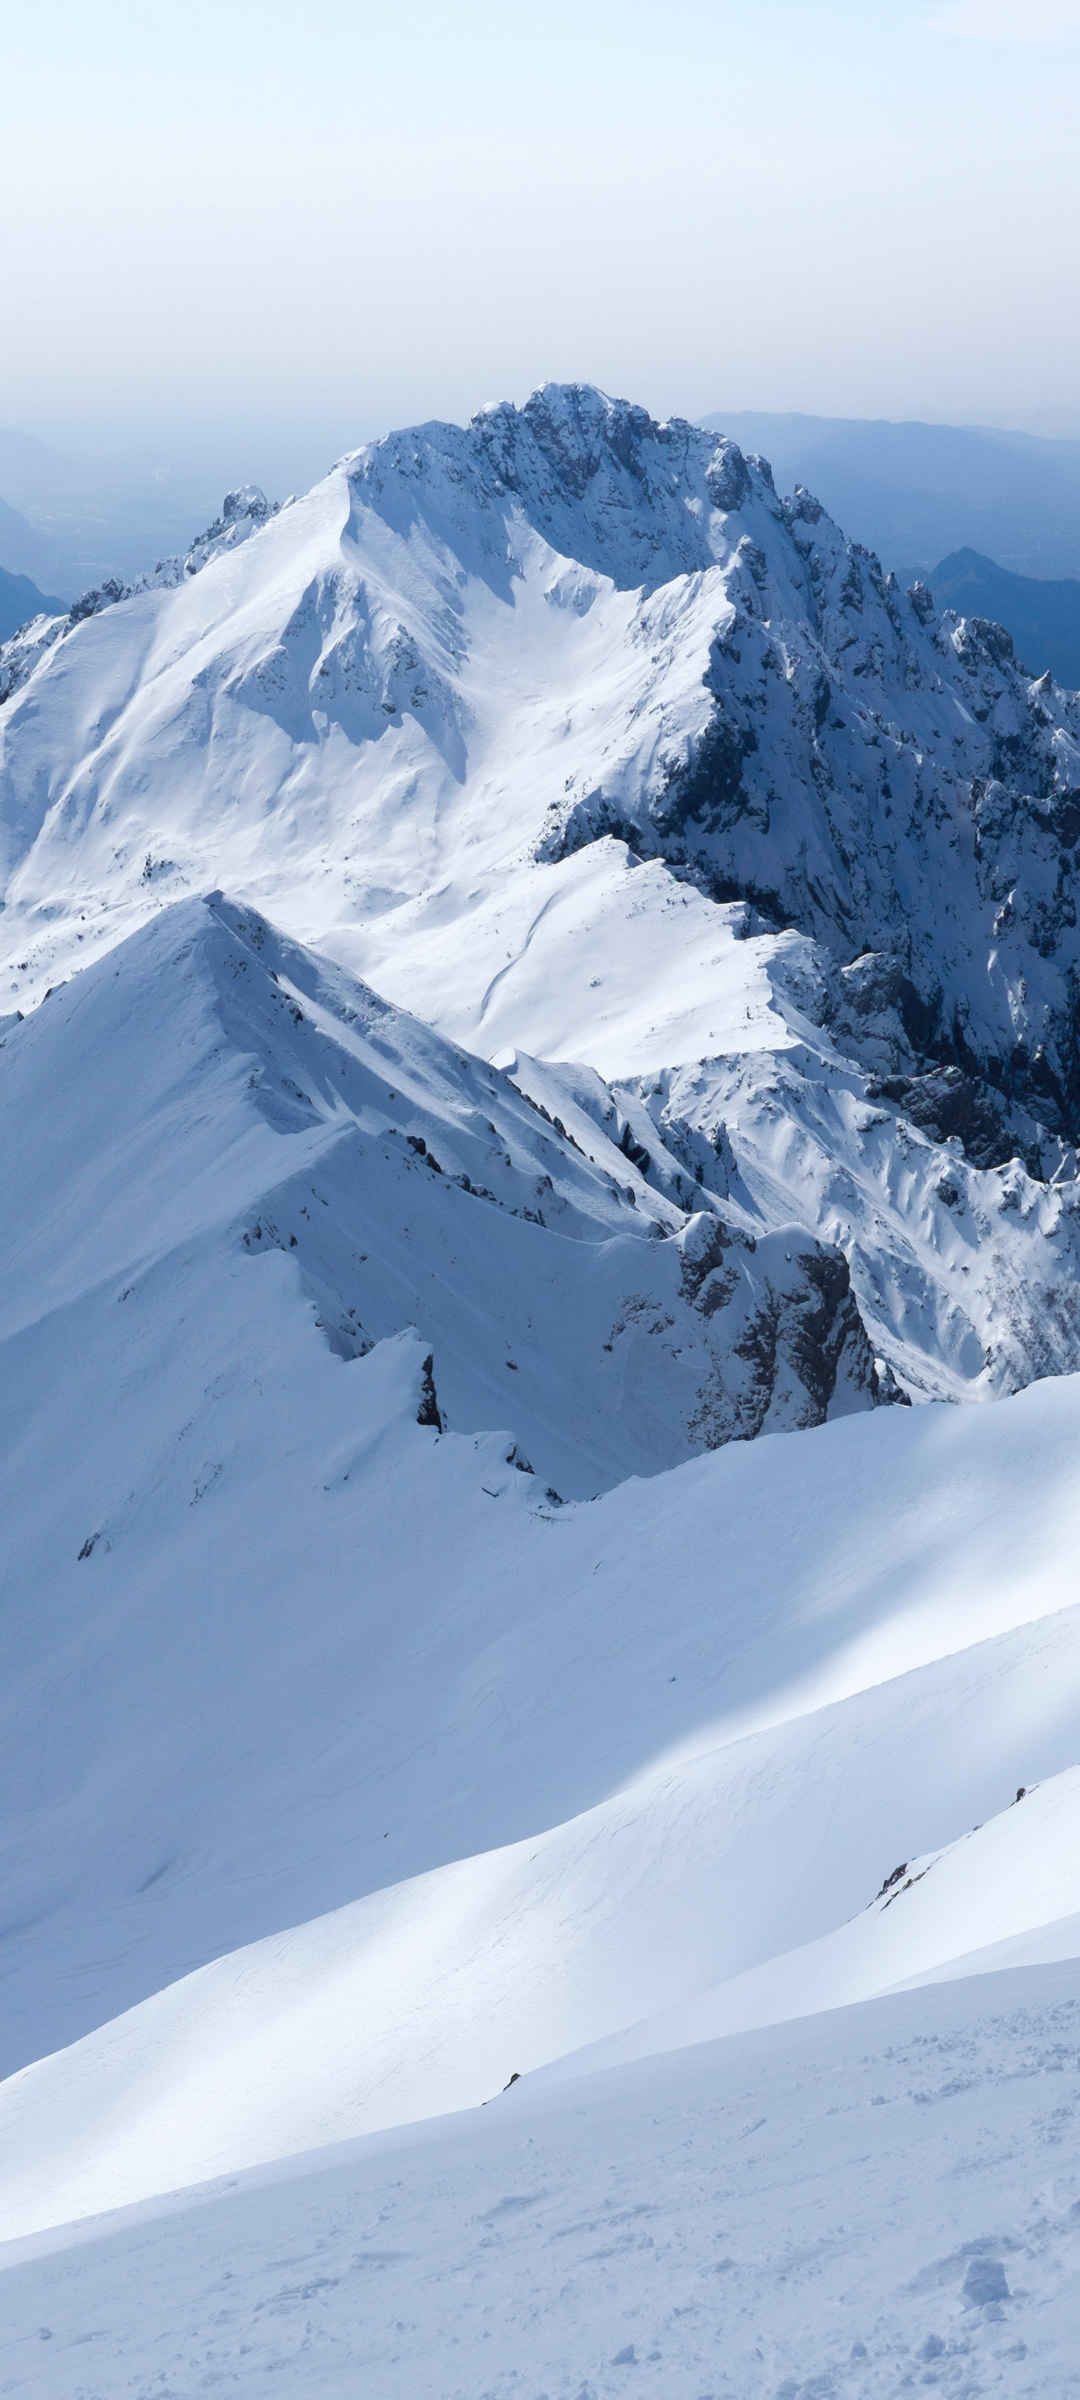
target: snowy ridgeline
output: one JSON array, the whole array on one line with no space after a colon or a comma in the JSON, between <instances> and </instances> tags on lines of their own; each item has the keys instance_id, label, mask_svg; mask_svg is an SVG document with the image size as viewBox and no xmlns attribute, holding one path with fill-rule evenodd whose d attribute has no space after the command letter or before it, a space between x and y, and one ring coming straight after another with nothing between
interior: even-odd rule
<instances>
[{"instance_id":1,"label":"snowy ridgeline","mask_svg":"<svg viewBox=\"0 0 1080 2400\"><path fill-rule=\"evenodd\" d=\"M280 512L245 494L188 558L0 653L0 1510L6 1554L0 1711L0 2205L7 2388L54 2400L204 2387L573 2400L886 2394L912 2383L1060 2398L1075 2360L1073 2115L1080 1966L1080 1375L1073 858L1079 704L1022 676L995 630L937 615L731 445L573 389L389 439ZM1015 1393L992 1409L892 1405Z\"/></svg>"}]
</instances>

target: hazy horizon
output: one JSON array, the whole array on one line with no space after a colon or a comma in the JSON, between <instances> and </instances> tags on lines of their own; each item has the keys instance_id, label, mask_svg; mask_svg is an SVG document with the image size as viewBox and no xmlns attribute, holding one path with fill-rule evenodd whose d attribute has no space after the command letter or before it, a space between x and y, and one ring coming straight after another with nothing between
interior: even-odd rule
<instances>
[{"instance_id":1,"label":"hazy horizon","mask_svg":"<svg viewBox=\"0 0 1080 2400\"><path fill-rule=\"evenodd\" d=\"M1039 443L1080 442L1080 401L1073 418L1050 430L993 413L953 415L849 408L813 409L775 397L763 398L751 389L677 398L665 407L639 385L604 383L599 377L568 373L564 376L538 376L497 392L485 392L469 404L375 417L360 406L351 420L346 407L319 417L274 417L253 400L250 411L223 419L195 420L190 414L171 423L157 415L102 419L38 415L33 421L0 414L0 438L28 439L76 464L141 466L164 451L165 438L180 445L180 459L173 453L166 463L194 468L217 458L224 447L247 441L281 451L324 455L327 467L349 451L400 427L442 421L462 424L495 399L521 406L543 382L593 383L613 397L643 404L659 420L678 416L694 423L724 415L799 420L807 423L931 427L947 431L1000 433Z\"/></svg>"},{"instance_id":2,"label":"hazy horizon","mask_svg":"<svg viewBox=\"0 0 1080 2400\"><path fill-rule=\"evenodd\" d=\"M1080 0L1039 0L1021 17L999 0L901 0L886 23L869 23L856 0L759 0L755 10L675 0L661 19L640 0L596 0L587 15L554 0L539 29L471 0L451 12L424 0L402 28L328 0L315 26L288 0L195 0L182 19L162 0L100 0L91 15L71 0L43 0L10 37L1 110L0 184L20 233L0 262L5 421L60 443L186 442L193 457L250 425L335 453L392 424L468 415L492 397L520 398L545 379L591 380L666 414L736 408L1078 433L1075 239Z\"/></svg>"},{"instance_id":3,"label":"hazy horizon","mask_svg":"<svg viewBox=\"0 0 1080 2400\"><path fill-rule=\"evenodd\" d=\"M1021 575L1080 575L1080 440L1056 440L1004 427L951 426L943 420L837 417L720 407L682 410L769 457L782 491L806 482L848 533L872 546L903 577L928 574L945 555L968 548ZM248 423L141 427L122 437L117 427L39 423L32 433L0 424L0 569L29 576L39 590L71 598L108 575L136 575L160 557L184 551L195 534L217 516L223 493L245 483L259 483L273 500L307 490L348 450L385 429L377 425L276 423L254 410Z\"/></svg>"}]
</instances>

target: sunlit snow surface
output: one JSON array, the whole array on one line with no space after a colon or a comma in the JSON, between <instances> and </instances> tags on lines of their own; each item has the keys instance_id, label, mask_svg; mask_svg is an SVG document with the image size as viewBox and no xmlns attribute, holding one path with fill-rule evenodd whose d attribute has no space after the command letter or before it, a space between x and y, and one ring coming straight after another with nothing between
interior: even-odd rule
<instances>
[{"instance_id":1,"label":"sunlit snow surface","mask_svg":"<svg viewBox=\"0 0 1080 2400\"><path fill-rule=\"evenodd\" d=\"M658 2400L872 2400L912 2390L1059 2400L1076 2386L1080 2179L1076 2140L1080 1972L1075 1966L985 1978L696 2049L534 2096L520 2083L484 2110L365 2143L108 2227L0 2251L4 2391L41 2400L226 2391L307 2400L363 2392L385 2400L611 2400L630 2391Z\"/></svg>"}]
</instances>

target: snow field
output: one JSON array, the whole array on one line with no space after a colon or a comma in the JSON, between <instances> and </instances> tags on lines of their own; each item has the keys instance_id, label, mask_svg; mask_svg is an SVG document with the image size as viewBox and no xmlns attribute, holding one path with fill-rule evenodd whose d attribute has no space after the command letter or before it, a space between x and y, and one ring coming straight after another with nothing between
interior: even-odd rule
<instances>
[{"instance_id":1,"label":"snow field","mask_svg":"<svg viewBox=\"0 0 1080 2400\"><path fill-rule=\"evenodd\" d=\"M1080 1991L1076 1964L989 1977L880 2001L593 2075L555 2092L520 2084L482 2110L382 2136L100 2223L18 2243L0 2254L5 2391L23 2400L75 2400L215 2388L309 2400L361 2388L375 2400L604 2400L875 2400L933 2387L955 2399L1061 2400L1075 2382L1075 2280L1080 2257L1080 2181L1076 2151Z\"/></svg>"}]
</instances>

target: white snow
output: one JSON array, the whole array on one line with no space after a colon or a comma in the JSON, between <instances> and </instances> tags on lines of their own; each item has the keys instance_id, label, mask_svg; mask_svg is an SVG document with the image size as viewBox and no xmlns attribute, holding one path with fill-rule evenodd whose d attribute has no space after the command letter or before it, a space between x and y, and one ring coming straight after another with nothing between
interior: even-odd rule
<instances>
[{"instance_id":1,"label":"white snow","mask_svg":"<svg viewBox=\"0 0 1080 2400\"><path fill-rule=\"evenodd\" d=\"M556 2094L520 2084L482 2111L382 2137L186 2199L0 2252L5 2390L23 2400L226 2390L307 2400L359 2390L381 2400L503 2400L518 2393L567 2400L885 2400L907 2390L1059 2400L1075 2387L1080 2178L1075 2144L1080 1984L1075 1964L910 1994L583 2079Z\"/></svg>"}]
</instances>

